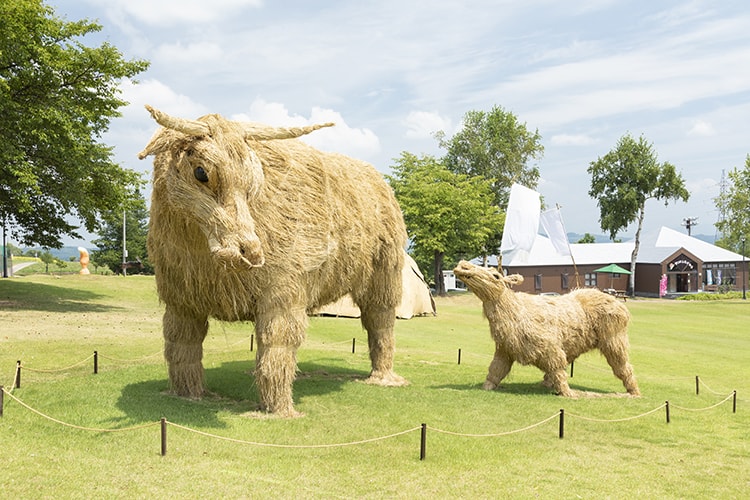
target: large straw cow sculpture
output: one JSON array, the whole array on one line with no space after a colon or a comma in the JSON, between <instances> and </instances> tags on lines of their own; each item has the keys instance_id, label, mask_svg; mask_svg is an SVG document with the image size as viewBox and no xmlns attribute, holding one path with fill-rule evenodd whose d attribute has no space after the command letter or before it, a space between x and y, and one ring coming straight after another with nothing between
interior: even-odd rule
<instances>
[{"instance_id":1,"label":"large straw cow sculpture","mask_svg":"<svg viewBox=\"0 0 750 500\"><path fill-rule=\"evenodd\" d=\"M523 281L523 277L517 274L505 276L496 269L477 266L462 260L453 271L483 303L483 310L490 326L490 332L496 347L483 387L487 390L494 390L509 372L514 362L535 366L544 372L544 385L553 388L559 395L571 397L575 395L568 385L566 367L580 355L594 349L599 349L617 377L621 379L628 393L635 396L640 394L628 357L629 343L627 331L630 315L627 307L615 298L596 289L577 289L563 296L550 297L514 292L510 287Z\"/></svg>"},{"instance_id":2,"label":"large straw cow sculpture","mask_svg":"<svg viewBox=\"0 0 750 500\"><path fill-rule=\"evenodd\" d=\"M176 118L146 106L160 128L138 157L155 156L148 248L155 269L158 294L165 307L163 330L171 390L182 397L200 398L206 390L202 362L202 343L207 333L208 319L254 322L257 348L254 374L262 410L285 416L295 416L291 389L296 373L296 352L305 337L307 313L350 292L362 312L361 323L367 331L372 369L367 382L382 385L404 385L405 380L393 372L395 307L400 303L402 290L401 277L406 234L401 211L388 185L371 165L336 154L323 153L295 139L329 124L298 128L279 128L227 120L218 115L208 115L195 120Z\"/></svg>"}]
</instances>

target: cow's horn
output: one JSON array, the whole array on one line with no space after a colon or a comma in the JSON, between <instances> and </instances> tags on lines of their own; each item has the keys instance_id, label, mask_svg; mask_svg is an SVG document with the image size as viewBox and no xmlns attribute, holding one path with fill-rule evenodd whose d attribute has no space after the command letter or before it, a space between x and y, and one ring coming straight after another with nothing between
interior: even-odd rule
<instances>
[{"instance_id":1,"label":"cow's horn","mask_svg":"<svg viewBox=\"0 0 750 500\"><path fill-rule=\"evenodd\" d=\"M188 135L199 136L208 135L210 130L207 124L199 121L189 120L173 117L159 110L155 109L149 105L145 105L145 107L149 112L154 120L159 124L166 128L181 132Z\"/></svg>"},{"instance_id":2,"label":"cow's horn","mask_svg":"<svg viewBox=\"0 0 750 500\"><path fill-rule=\"evenodd\" d=\"M303 136L321 128L334 126L335 124L331 122L321 124L317 124L303 127L274 127L245 122L240 124L243 128L245 138L249 139L258 140L288 139Z\"/></svg>"}]
</instances>

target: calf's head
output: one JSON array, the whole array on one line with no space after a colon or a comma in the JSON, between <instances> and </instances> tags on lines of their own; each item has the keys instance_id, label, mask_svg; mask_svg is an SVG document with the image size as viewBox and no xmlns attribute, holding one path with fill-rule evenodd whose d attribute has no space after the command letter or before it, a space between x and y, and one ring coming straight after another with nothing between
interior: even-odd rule
<instances>
[{"instance_id":1,"label":"calf's head","mask_svg":"<svg viewBox=\"0 0 750 500\"><path fill-rule=\"evenodd\" d=\"M460 261L454 270L454 274L473 292L482 300L498 300L513 285L523 283L523 276L516 274L505 276L497 268L477 266L466 261Z\"/></svg>"},{"instance_id":2,"label":"calf's head","mask_svg":"<svg viewBox=\"0 0 750 500\"><path fill-rule=\"evenodd\" d=\"M323 127L332 126L332 123L294 128L282 128L227 120L218 115L207 115L194 121L173 117L146 105L154 120L162 126L139 156L140 160L154 154L154 189L152 209L156 203L161 211L171 215L170 220L181 219L198 226L205 237L205 242L191 242L200 245L204 244L214 257L231 267L244 266L255 267L264 265L263 244L256 233L256 224L248 207L263 187L264 177L262 165L252 146L260 141L295 138Z\"/></svg>"}]
</instances>

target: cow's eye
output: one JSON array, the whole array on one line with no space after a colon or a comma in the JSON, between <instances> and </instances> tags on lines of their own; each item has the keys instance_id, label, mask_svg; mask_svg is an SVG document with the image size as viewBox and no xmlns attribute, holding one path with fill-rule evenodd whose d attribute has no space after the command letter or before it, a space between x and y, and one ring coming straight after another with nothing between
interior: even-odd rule
<instances>
[{"instance_id":1,"label":"cow's eye","mask_svg":"<svg viewBox=\"0 0 750 500\"><path fill-rule=\"evenodd\" d=\"M209 179L208 176L207 172L201 167L197 167L194 171L194 175L197 180L203 183L207 183Z\"/></svg>"}]
</instances>

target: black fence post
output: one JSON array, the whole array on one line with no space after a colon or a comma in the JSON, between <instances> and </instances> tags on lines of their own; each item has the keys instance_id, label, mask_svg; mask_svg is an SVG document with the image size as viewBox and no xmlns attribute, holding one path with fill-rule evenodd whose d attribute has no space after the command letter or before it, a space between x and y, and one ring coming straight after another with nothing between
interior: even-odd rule
<instances>
[{"instance_id":1,"label":"black fence post","mask_svg":"<svg viewBox=\"0 0 750 500\"><path fill-rule=\"evenodd\" d=\"M4 416L3 415L4 399L4 388L1 384L0 387L0 417Z\"/></svg>"},{"instance_id":2,"label":"black fence post","mask_svg":"<svg viewBox=\"0 0 750 500\"><path fill-rule=\"evenodd\" d=\"M250 351L253 352L254 348L254 336L255 335L251 334L250 343Z\"/></svg>"},{"instance_id":3,"label":"black fence post","mask_svg":"<svg viewBox=\"0 0 750 500\"><path fill-rule=\"evenodd\" d=\"M165 456L167 451L167 431L166 418L162 417L161 420L161 456Z\"/></svg>"},{"instance_id":4,"label":"black fence post","mask_svg":"<svg viewBox=\"0 0 750 500\"><path fill-rule=\"evenodd\" d=\"M458 352L458 365L462 364L461 363L461 350L459 347Z\"/></svg>"},{"instance_id":5,"label":"black fence post","mask_svg":"<svg viewBox=\"0 0 750 500\"><path fill-rule=\"evenodd\" d=\"M736 413L737 395L737 391L735 389L733 392L733 413Z\"/></svg>"},{"instance_id":6,"label":"black fence post","mask_svg":"<svg viewBox=\"0 0 750 500\"><path fill-rule=\"evenodd\" d=\"M17 389L21 388L21 360L18 360L17 362L15 382L15 388Z\"/></svg>"},{"instance_id":7,"label":"black fence post","mask_svg":"<svg viewBox=\"0 0 750 500\"><path fill-rule=\"evenodd\" d=\"M670 422L670 408L668 399L665 403L666 413L666 423L669 424Z\"/></svg>"},{"instance_id":8,"label":"black fence post","mask_svg":"<svg viewBox=\"0 0 750 500\"><path fill-rule=\"evenodd\" d=\"M574 361L572 361L570 365L570 378L573 378L574 370Z\"/></svg>"},{"instance_id":9,"label":"black fence post","mask_svg":"<svg viewBox=\"0 0 750 500\"><path fill-rule=\"evenodd\" d=\"M98 374L98 351L95 350L94 353L93 372L94 374Z\"/></svg>"},{"instance_id":10,"label":"black fence post","mask_svg":"<svg viewBox=\"0 0 750 500\"><path fill-rule=\"evenodd\" d=\"M695 378L695 383L696 395L699 395L699 377L697 374Z\"/></svg>"},{"instance_id":11,"label":"black fence post","mask_svg":"<svg viewBox=\"0 0 750 500\"><path fill-rule=\"evenodd\" d=\"M564 438L564 409L560 409L559 428L559 438L562 439Z\"/></svg>"},{"instance_id":12,"label":"black fence post","mask_svg":"<svg viewBox=\"0 0 750 500\"><path fill-rule=\"evenodd\" d=\"M357 338L353 338L352 341L352 354L354 354L355 353L356 339Z\"/></svg>"},{"instance_id":13,"label":"black fence post","mask_svg":"<svg viewBox=\"0 0 750 500\"><path fill-rule=\"evenodd\" d=\"M426 444L427 424L422 422L421 426L421 430L420 451L420 461L424 461L426 454Z\"/></svg>"}]
</instances>

